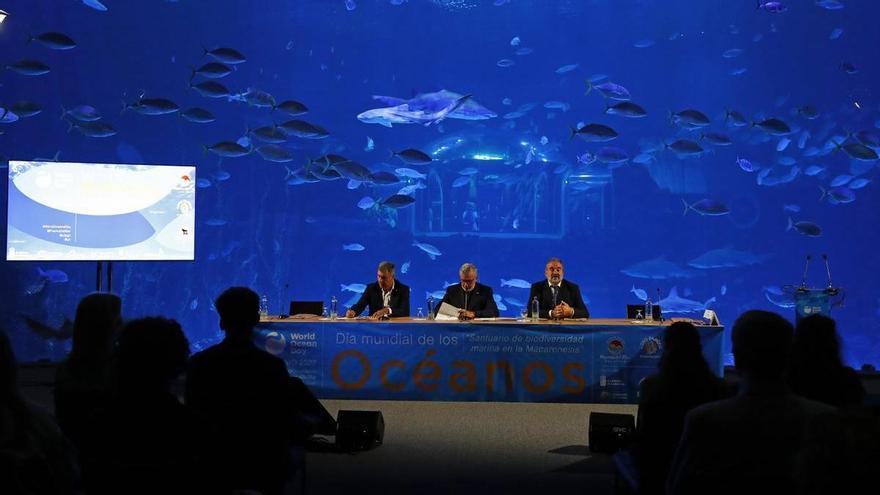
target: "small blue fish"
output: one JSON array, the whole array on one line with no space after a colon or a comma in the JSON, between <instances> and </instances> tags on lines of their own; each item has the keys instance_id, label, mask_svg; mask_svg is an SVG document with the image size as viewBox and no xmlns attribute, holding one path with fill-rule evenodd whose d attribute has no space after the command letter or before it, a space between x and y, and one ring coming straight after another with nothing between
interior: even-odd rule
<instances>
[{"instance_id":1,"label":"small blue fish","mask_svg":"<svg viewBox=\"0 0 880 495\"><path fill-rule=\"evenodd\" d=\"M720 289L720 293L722 296L726 295L727 291L727 287L725 283L724 285L722 285Z\"/></svg>"},{"instance_id":2,"label":"small blue fish","mask_svg":"<svg viewBox=\"0 0 880 495\"><path fill-rule=\"evenodd\" d=\"M421 243L417 241L413 241L413 246L417 247L427 254L430 259L434 260L438 256L442 255L438 248L430 244L425 243Z\"/></svg>"},{"instance_id":3,"label":"small blue fish","mask_svg":"<svg viewBox=\"0 0 880 495\"><path fill-rule=\"evenodd\" d=\"M801 209L799 205L795 204L785 204L783 208L785 212L786 211L793 212L795 213L800 212Z\"/></svg>"},{"instance_id":4,"label":"small blue fish","mask_svg":"<svg viewBox=\"0 0 880 495\"><path fill-rule=\"evenodd\" d=\"M564 74L572 71L576 69L579 65L580 64L568 64L560 67L555 70L555 73L560 74Z\"/></svg>"},{"instance_id":5,"label":"small blue fish","mask_svg":"<svg viewBox=\"0 0 880 495\"><path fill-rule=\"evenodd\" d=\"M851 189L860 189L864 187L872 181L870 179L862 178L857 178L848 183L848 187Z\"/></svg>"},{"instance_id":6,"label":"small blue fish","mask_svg":"<svg viewBox=\"0 0 880 495\"><path fill-rule=\"evenodd\" d=\"M361 198L357 204L358 208L365 210L372 208L375 204L375 200L369 196L365 196Z\"/></svg>"},{"instance_id":7,"label":"small blue fish","mask_svg":"<svg viewBox=\"0 0 880 495\"><path fill-rule=\"evenodd\" d=\"M743 170L747 172L753 172L759 168L752 164L749 160L742 158L736 158L736 164Z\"/></svg>"},{"instance_id":8,"label":"small blue fish","mask_svg":"<svg viewBox=\"0 0 880 495\"><path fill-rule=\"evenodd\" d=\"M375 145L373 140L371 137L367 136L367 142L364 151L370 152L370 151L374 150Z\"/></svg>"},{"instance_id":9,"label":"small blue fish","mask_svg":"<svg viewBox=\"0 0 880 495\"><path fill-rule=\"evenodd\" d=\"M366 285L361 283L353 283L351 284L341 284L341 291L347 291L357 293L362 293L366 290Z\"/></svg>"},{"instance_id":10,"label":"small blue fish","mask_svg":"<svg viewBox=\"0 0 880 495\"><path fill-rule=\"evenodd\" d=\"M196 182L196 186L199 188L205 188L210 187L213 183L209 180L211 179L203 178L199 178Z\"/></svg>"},{"instance_id":11,"label":"small blue fish","mask_svg":"<svg viewBox=\"0 0 880 495\"><path fill-rule=\"evenodd\" d=\"M189 306L191 311L197 309L198 305L198 298L194 298L191 302Z\"/></svg>"},{"instance_id":12,"label":"small blue fish","mask_svg":"<svg viewBox=\"0 0 880 495\"><path fill-rule=\"evenodd\" d=\"M853 179L853 175L843 174L835 177L830 183L830 187L834 188L835 187L842 186L848 183Z\"/></svg>"},{"instance_id":13,"label":"small blue fish","mask_svg":"<svg viewBox=\"0 0 880 495\"><path fill-rule=\"evenodd\" d=\"M351 11L355 10L357 6L355 0L345 0L344 4L347 11Z\"/></svg>"},{"instance_id":14,"label":"small blue fish","mask_svg":"<svg viewBox=\"0 0 880 495\"><path fill-rule=\"evenodd\" d=\"M688 204L683 198L682 200L684 207L684 211L683 215L686 215L689 210L693 210L701 215L708 216L719 216L729 214L730 212L729 208L719 201L708 199L702 199L692 204Z\"/></svg>"},{"instance_id":15,"label":"small blue fish","mask_svg":"<svg viewBox=\"0 0 880 495\"><path fill-rule=\"evenodd\" d=\"M815 176L825 171L825 167L824 167L817 165L812 165L808 167L807 167L804 173L808 176Z\"/></svg>"},{"instance_id":16,"label":"small blue fish","mask_svg":"<svg viewBox=\"0 0 880 495\"><path fill-rule=\"evenodd\" d=\"M407 260L409 261L404 262L401 267L401 272L402 274L406 274L408 271L411 265L411 261Z\"/></svg>"},{"instance_id":17,"label":"small blue fish","mask_svg":"<svg viewBox=\"0 0 880 495\"><path fill-rule=\"evenodd\" d=\"M350 244L344 244L343 246L343 250L348 251L358 252L366 250L364 246L358 243L352 243Z\"/></svg>"},{"instance_id":18,"label":"small blue fish","mask_svg":"<svg viewBox=\"0 0 880 495\"><path fill-rule=\"evenodd\" d=\"M499 67L506 68L515 65L515 61L508 59L504 58L506 59L501 59L496 62L496 65Z\"/></svg>"},{"instance_id":19,"label":"small blue fish","mask_svg":"<svg viewBox=\"0 0 880 495\"><path fill-rule=\"evenodd\" d=\"M50 283L54 284L61 283L65 283L69 281L69 277L64 271L52 269L44 271L39 266L37 269L39 277L46 279Z\"/></svg>"},{"instance_id":20,"label":"small blue fish","mask_svg":"<svg viewBox=\"0 0 880 495\"><path fill-rule=\"evenodd\" d=\"M832 40L836 40L840 38L844 31L843 29L838 27L838 28L833 29L829 35L829 39Z\"/></svg>"},{"instance_id":21,"label":"small blue fish","mask_svg":"<svg viewBox=\"0 0 880 495\"><path fill-rule=\"evenodd\" d=\"M471 181L471 177L469 176L460 176L453 181L452 186L454 188L462 187L466 185Z\"/></svg>"},{"instance_id":22,"label":"small blue fish","mask_svg":"<svg viewBox=\"0 0 880 495\"><path fill-rule=\"evenodd\" d=\"M635 288L634 283L631 288L630 292L634 294L637 298L643 301L647 300L648 297L646 291L642 289Z\"/></svg>"},{"instance_id":23,"label":"small blue fish","mask_svg":"<svg viewBox=\"0 0 880 495\"><path fill-rule=\"evenodd\" d=\"M219 218L211 218L207 220L206 219L205 224L211 226L223 226L227 224L227 220Z\"/></svg>"},{"instance_id":24,"label":"small blue fish","mask_svg":"<svg viewBox=\"0 0 880 495\"><path fill-rule=\"evenodd\" d=\"M531 289L531 284L525 280L516 278L507 280L501 278L501 287L511 287L525 289Z\"/></svg>"},{"instance_id":25,"label":"small blue fish","mask_svg":"<svg viewBox=\"0 0 880 495\"><path fill-rule=\"evenodd\" d=\"M816 223L808 221L802 221L794 222L789 216L786 231L795 230L802 235L810 237L819 237L822 233L821 227Z\"/></svg>"}]
</instances>

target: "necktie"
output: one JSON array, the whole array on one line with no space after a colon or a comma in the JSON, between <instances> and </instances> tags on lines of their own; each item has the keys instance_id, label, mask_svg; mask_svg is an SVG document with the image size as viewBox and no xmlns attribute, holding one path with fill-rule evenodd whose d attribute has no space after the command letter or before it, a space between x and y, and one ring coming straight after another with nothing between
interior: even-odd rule
<instances>
[{"instance_id":1,"label":"necktie","mask_svg":"<svg viewBox=\"0 0 880 495\"><path fill-rule=\"evenodd\" d=\"M556 285L552 285L551 288L553 299L553 305L554 309L557 306L558 302L558 293L559 287Z\"/></svg>"}]
</instances>

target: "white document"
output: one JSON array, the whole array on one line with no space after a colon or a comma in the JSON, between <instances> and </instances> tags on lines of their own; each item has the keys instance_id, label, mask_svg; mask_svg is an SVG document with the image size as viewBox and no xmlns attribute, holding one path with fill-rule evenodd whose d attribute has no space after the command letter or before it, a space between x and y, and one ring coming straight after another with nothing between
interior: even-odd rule
<instances>
[{"instance_id":1,"label":"white document","mask_svg":"<svg viewBox=\"0 0 880 495\"><path fill-rule=\"evenodd\" d=\"M459 319L459 309L447 303L443 302L441 305L435 318L435 320L442 321L450 321Z\"/></svg>"}]
</instances>

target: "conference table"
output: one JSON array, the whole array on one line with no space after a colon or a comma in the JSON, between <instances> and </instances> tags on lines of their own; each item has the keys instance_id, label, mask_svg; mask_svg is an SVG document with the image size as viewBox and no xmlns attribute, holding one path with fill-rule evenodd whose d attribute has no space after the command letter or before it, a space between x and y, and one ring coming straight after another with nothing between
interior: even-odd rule
<instances>
[{"instance_id":1,"label":"conference table","mask_svg":"<svg viewBox=\"0 0 880 495\"><path fill-rule=\"evenodd\" d=\"M507 318L449 321L397 318L388 320L267 317L260 320L255 335L255 342L260 347L284 360L290 373L301 378L319 398L334 399L539 402L582 403L638 403L639 384L644 377L655 372L663 349L662 336L664 328L674 321L659 322L623 319L547 320L532 321ZM712 370L720 376L723 370L722 347L723 326L697 325L706 358Z\"/></svg>"}]
</instances>

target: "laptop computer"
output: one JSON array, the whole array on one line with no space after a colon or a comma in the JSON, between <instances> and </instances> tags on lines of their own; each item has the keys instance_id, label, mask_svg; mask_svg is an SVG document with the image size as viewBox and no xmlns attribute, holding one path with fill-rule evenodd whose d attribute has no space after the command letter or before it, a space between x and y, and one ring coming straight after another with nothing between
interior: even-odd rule
<instances>
[{"instance_id":1,"label":"laptop computer","mask_svg":"<svg viewBox=\"0 0 880 495\"><path fill-rule=\"evenodd\" d=\"M640 310L644 317L644 304L628 304L626 310L627 308L627 319L635 319ZM655 321L661 321L661 306L655 304L652 308L652 319Z\"/></svg>"},{"instance_id":2,"label":"laptop computer","mask_svg":"<svg viewBox=\"0 0 880 495\"><path fill-rule=\"evenodd\" d=\"M298 315L310 315L321 316L324 305L322 301L290 301L289 313L291 316Z\"/></svg>"}]
</instances>

